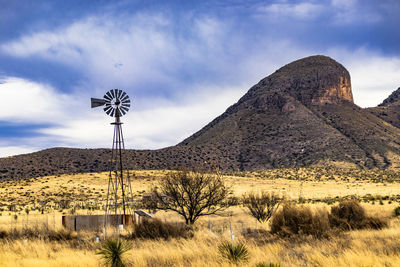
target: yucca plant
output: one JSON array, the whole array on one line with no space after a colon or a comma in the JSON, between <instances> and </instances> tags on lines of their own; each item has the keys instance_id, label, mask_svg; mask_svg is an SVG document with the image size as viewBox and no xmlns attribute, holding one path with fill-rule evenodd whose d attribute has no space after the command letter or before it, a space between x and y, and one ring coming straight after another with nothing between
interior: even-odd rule
<instances>
[{"instance_id":1,"label":"yucca plant","mask_svg":"<svg viewBox=\"0 0 400 267\"><path fill-rule=\"evenodd\" d=\"M218 248L219 252L222 257L235 264L237 264L241 262L247 262L249 258L249 253L247 247L242 243L233 244L232 242L226 241L222 243L221 243Z\"/></svg>"},{"instance_id":2,"label":"yucca plant","mask_svg":"<svg viewBox=\"0 0 400 267\"><path fill-rule=\"evenodd\" d=\"M120 240L108 240L103 244L102 248L95 254L101 255L106 265L114 267L124 267L125 265L123 258L124 254L132 248L132 244L127 242L128 241Z\"/></svg>"}]
</instances>

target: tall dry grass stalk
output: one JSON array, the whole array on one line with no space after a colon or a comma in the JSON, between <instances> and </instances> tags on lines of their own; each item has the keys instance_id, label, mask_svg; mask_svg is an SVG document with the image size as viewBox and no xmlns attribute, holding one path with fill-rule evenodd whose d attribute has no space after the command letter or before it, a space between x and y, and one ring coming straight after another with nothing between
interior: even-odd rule
<instances>
[{"instance_id":1,"label":"tall dry grass stalk","mask_svg":"<svg viewBox=\"0 0 400 267\"><path fill-rule=\"evenodd\" d=\"M300 239L280 239L263 233L255 237L242 236L238 232L235 241L241 242L245 241L250 256L246 266L254 266L260 262L271 262L278 263L282 266L400 266L400 255L398 247L398 238L400 234L400 223L399 219L393 219L390 228L379 230L366 230L352 231L342 235L332 237L328 239L319 239L308 237ZM229 232L216 234L203 228L197 231L192 239L148 240L134 240L132 249L127 253L126 261L135 266L230 266L230 262L222 261L218 251L218 245L229 238ZM83 241L77 243L73 241L68 242L44 241L39 239L27 240L22 239L16 240L0 240L0 266L98 266L102 259L95 254L100 245L95 243L93 237L88 232Z\"/></svg>"},{"instance_id":2,"label":"tall dry grass stalk","mask_svg":"<svg viewBox=\"0 0 400 267\"><path fill-rule=\"evenodd\" d=\"M399 247L400 227L400 220L391 218L394 208L399 205L397 201L384 200L382 206L377 200L362 204L369 216L377 216L390 218L390 226L382 230L363 230L351 231L341 235L318 239L309 237L286 239L278 238L267 233L270 229L267 224L260 225L241 207L230 208L222 217L214 216L202 218L195 225L197 229L192 238L171 238L167 240L133 240L133 247L127 254L126 260L134 266L230 266L229 262L221 261L218 251L218 244L230 238L228 230L233 230L238 242L245 242L251 256L246 264L251 267L261 262L271 262L286 266L400 266L400 251ZM375 176L374 172L362 173L347 172L343 175L328 171L299 169L287 170L283 169L257 173L247 173L244 177L234 174L226 177L236 196L257 189L281 193L291 199L297 199L301 188L301 194L305 199L322 200L326 197L333 198L352 195L361 196L368 194L386 196L397 196L400 182L396 179L393 183L373 182L362 180L364 176ZM97 234L80 232L76 239L63 241L50 241L40 237L0 238L0 266L74 266L98 266L101 262L101 257L95 254L101 245L95 241ZM18 182L0 183L0 195L6 204L12 197L19 203L30 201L24 194L27 189L32 191L31 195L39 199L43 191L46 195L55 195L67 190L75 197L104 199L107 186L107 173L91 175L85 174L33 179L29 182ZM29 216L23 212L15 212L3 211L0 217L0 230L8 232L14 229L20 231L29 224L44 225L56 232L61 224L61 213L70 211L56 211L56 215L46 213L55 210L47 210L43 215L27 206L31 209ZM139 171L133 186L139 195L148 190L155 181L164 174L160 171ZM175 222L180 218L172 213L158 212L154 215L162 221ZM323 208L330 210L331 205L320 202L309 205L313 208ZM292 177L315 177L304 181L297 181ZM87 214L88 209L75 211L79 214ZM14 214L18 214L18 220L13 219Z\"/></svg>"}]
</instances>

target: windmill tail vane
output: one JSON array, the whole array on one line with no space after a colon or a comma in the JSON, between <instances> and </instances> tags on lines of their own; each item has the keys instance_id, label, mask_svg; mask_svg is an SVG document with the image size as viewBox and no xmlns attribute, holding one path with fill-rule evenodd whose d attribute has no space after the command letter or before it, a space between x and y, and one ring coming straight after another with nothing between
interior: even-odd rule
<instances>
[{"instance_id":1,"label":"windmill tail vane","mask_svg":"<svg viewBox=\"0 0 400 267\"><path fill-rule=\"evenodd\" d=\"M122 132L122 124L119 119L128 112L131 104L129 97L126 93L118 89L112 89L105 94L102 99L98 98L91 98L91 107L94 108L104 106L103 110L104 110L108 116L115 117L115 122L113 122L114 128L113 140L111 158L109 165L109 177L106 206L105 219L105 226L106 228L110 215L114 215L120 219L122 214L122 225L126 223L126 215L133 215L133 194L128 170L124 168L123 157L125 148L123 135ZM121 223L118 219L118 224Z\"/></svg>"}]
</instances>

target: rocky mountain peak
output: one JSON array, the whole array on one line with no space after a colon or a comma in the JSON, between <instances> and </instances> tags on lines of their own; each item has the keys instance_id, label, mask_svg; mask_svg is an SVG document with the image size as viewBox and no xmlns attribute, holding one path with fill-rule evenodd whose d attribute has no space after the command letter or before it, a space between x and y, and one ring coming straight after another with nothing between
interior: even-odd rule
<instances>
[{"instance_id":1,"label":"rocky mountain peak","mask_svg":"<svg viewBox=\"0 0 400 267\"><path fill-rule=\"evenodd\" d=\"M346 101L353 103L353 97L351 87L351 82L349 73L341 64L326 56L317 55L304 58L293 62L284 66L271 75L260 81L259 86L265 93L273 91L281 91L286 92L302 103L307 106L314 105L337 104Z\"/></svg>"}]
</instances>

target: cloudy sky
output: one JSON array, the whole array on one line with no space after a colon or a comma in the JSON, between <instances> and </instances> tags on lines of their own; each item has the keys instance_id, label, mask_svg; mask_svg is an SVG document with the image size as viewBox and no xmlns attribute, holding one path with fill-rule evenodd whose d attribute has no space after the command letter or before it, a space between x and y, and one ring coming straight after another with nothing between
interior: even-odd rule
<instances>
[{"instance_id":1,"label":"cloudy sky","mask_svg":"<svg viewBox=\"0 0 400 267\"><path fill-rule=\"evenodd\" d=\"M112 139L112 119L100 109L90 109L90 97L102 97L109 89L120 88L129 94L133 102L130 113L123 117L125 142L128 148L151 149L174 145L198 130L233 104L254 84L280 67L292 61L309 55L322 54L332 57L341 63L350 71L355 101L361 107L376 106L400 85L400 0L317 0L313 1L195 0L168 1L164 0L118 1L95 0L91 1L54 0L18 1L0 0L0 153L0 157L30 152L52 147L72 147L87 148L110 147Z\"/></svg>"}]
</instances>

